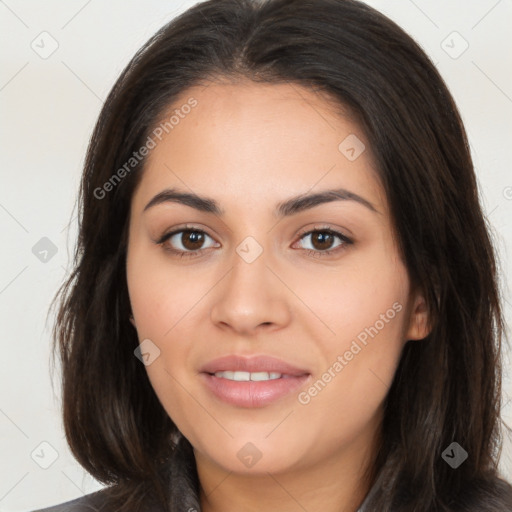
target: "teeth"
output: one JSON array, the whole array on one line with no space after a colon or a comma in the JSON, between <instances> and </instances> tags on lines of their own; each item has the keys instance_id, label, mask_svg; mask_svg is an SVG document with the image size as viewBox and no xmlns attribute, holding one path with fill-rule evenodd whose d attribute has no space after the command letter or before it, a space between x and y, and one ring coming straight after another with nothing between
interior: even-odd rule
<instances>
[{"instance_id":1,"label":"teeth","mask_svg":"<svg viewBox=\"0 0 512 512\"><path fill-rule=\"evenodd\" d=\"M272 380L277 379L282 377L282 374L277 372L251 372L253 373L242 371L223 371L219 372L215 372L215 376L219 378L224 378L229 380L240 381L261 381Z\"/></svg>"}]
</instances>

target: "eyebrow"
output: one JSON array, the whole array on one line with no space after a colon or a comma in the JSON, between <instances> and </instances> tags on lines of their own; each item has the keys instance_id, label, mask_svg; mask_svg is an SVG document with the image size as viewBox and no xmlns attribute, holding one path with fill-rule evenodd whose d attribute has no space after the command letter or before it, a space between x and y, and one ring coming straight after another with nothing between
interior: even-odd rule
<instances>
[{"instance_id":1,"label":"eyebrow","mask_svg":"<svg viewBox=\"0 0 512 512\"><path fill-rule=\"evenodd\" d=\"M364 206L373 212L378 214L380 213L371 202L360 196L352 192L342 188L331 189L311 194L302 194L291 198L277 204L274 213L277 217L285 217L290 216L314 207L318 205L335 201L353 201ZM152 207L161 204L169 202L182 204L193 208L199 211L214 214L221 217L226 213L214 199L198 195L194 193L184 192L174 188L169 188L160 192L151 199L144 208L143 213Z\"/></svg>"}]
</instances>

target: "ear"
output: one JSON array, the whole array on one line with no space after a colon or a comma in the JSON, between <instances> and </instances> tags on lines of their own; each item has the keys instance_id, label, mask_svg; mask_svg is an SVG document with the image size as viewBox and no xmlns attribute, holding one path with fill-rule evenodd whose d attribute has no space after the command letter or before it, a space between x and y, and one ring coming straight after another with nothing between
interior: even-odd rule
<instances>
[{"instance_id":1,"label":"ear","mask_svg":"<svg viewBox=\"0 0 512 512\"><path fill-rule=\"evenodd\" d=\"M419 340L423 339L430 334L431 330L427 308L425 300L421 292L417 292L412 297L413 301L408 325L405 335L405 340Z\"/></svg>"},{"instance_id":2,"label":"ear","mask_svg":"<svg viewBox=\"0 0 512 512\"><path fill-rule=\"evenodd\" d=\"M136 326L133 315L130 315L130 321L135 328L136 328Z\"/></svg>"}]
</instances>

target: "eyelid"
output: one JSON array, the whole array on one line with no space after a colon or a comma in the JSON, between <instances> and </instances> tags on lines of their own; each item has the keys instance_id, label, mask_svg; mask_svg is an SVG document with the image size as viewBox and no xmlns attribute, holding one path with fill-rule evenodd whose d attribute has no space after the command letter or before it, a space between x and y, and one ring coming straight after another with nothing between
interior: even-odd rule
<instances>
[{"instance_id":1,"label":"eyelid","mask_svg":"<svg viewBox=\"0 0 512 512\"><path fill-rule=\"evenodd\" d=\"M298 240L292 246L301 241L307 235L313 234L316 232L329 232L334 236L339 238L342 242L334 248L325 250L301 249L309 254L314 253L318 257L331 255L340 252L345 249L347 245L351 245L355 242L352 237L345 234L340 229L324 224L317 224L312 227L304 228L297 233ZM215 241L215 238L209 234L205 228L194 225L186 224L185 225L177 226L162 235L155 243L163 246L166 241L175 235L185 231L195 231L203 233ZM186 251L163 247L165 250L179 256L192 256L203 253L208 250L215 247L200 248L194 251Z\"/></svg>"},{"instance_id":2,"label":"eyelid","mask_svg":"<svg viewBox=\"0 0 512 512\"><path fill-rule=\"evenodd\" d=\"M339 238L341 241L340 245L333 248L322 251L318 250L304 249L305 251L318 253L320 255L328 255L342 250L348 245L352 245L354 242L352 235L348 235L344 233L341 229L333 227L329 225L322 224L318 224L312 227L305 228L298 233L298 241L294 243L294 245L302 240L306 235L310 235L319 232L326 232L330 233L335 237Z\"/></svg>"},{"instance_id":3,"label":"eyelid","mask_svg":"<svg viewBox=\"0 0 512 512\"><path fill-rule=\"evenodd\" d=\"M204 233L211 238L214 239L214 237L207 232L206 228L195 225L186 224L184 225L180 225L175 227L168 231L165 231L160 237L159 235L158 239L154 242L158 244L165 242L169 238L180 232L185 231L196 231Z\"/></svg>"},{"instance_id":4,"label":"eyelid","mask_svg":"<svg viewBox=\"0 0 512 512\"><path fill-rule=\"evenodd\" d=\"M316 224L312 227L304 228L298 232L297 237L301 237L306 234L317 231L331 231L340 235L348 239L352 239L352 235L348 233L345 233L343 229L327 224Z\"/></svg>"},{"instance_id":5,"label":"eyelid","mask_svg":"<svg viewBox=\"0 0 512 512\"><path fill-rule=\"evenodd\" d=\"M215 238L208 233L207 229L203 227L195 225L186 224L174 227L172 230L164 232L155 243L162 243L163 240L177 233L182 231L191 230L203 232L212 238ZM335 227L325 224L317 224L312 227L304 228L300 230L297 234L299 238L306 234L316 231L321 230L331 231L336 232L348 239L352 239L352 235L344 233L340 228Z\"/></svg>"}]
</instances>

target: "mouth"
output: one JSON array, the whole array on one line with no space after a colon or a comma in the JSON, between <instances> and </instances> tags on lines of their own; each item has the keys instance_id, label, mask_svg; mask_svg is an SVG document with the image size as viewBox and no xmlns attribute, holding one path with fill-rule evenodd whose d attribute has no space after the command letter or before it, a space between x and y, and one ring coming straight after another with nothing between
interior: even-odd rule
<instances>
[{"instance_id":1,"label":"mouth","mask_svg":"<svg viewBox=\"0 0 512 512\"><path fill-rule=\"evenodd\" d=\"M206 388L215 398L234 406L245 408L256 408L266 406L290 395L304 385L312 377L308 371L287 363L282 360L268 356L261 356L246 358L239 356L232 355L217 359L203 366L200 372L200 377Z\"/></svg>"},{"instance_id":2,"label":"mouth","mask_svg":"<svg viewBox=\"0 0 512 512\"><path fill-rule=\"evenodd\" d=\"M220 371L213 373L208 373L208 374L216 377L239 382L246 382L248 381L259 382L279 379L282 378L292 378L297 377L293 375L283 374L276 372L268 372L264 371L256 372L234 371Z\"/></svg>"}]
</instances>

